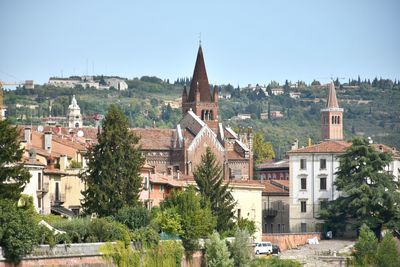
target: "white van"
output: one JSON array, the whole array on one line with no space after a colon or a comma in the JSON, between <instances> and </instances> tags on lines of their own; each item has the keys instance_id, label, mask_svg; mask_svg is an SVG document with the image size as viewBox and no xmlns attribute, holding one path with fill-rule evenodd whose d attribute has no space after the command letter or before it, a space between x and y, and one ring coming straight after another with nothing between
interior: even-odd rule
<instances>
[{"instance_id":1,"label":"white van","mask_svg":"<svg viewBox=\"0 0 400 267\"><path fill-rule=\"evenodd\" d=\"M271 254L273 250L271 242L261 242L257 243L254 249L255 254L262 254L266 253L267 254Z\"/></svg>"}]
</instances>

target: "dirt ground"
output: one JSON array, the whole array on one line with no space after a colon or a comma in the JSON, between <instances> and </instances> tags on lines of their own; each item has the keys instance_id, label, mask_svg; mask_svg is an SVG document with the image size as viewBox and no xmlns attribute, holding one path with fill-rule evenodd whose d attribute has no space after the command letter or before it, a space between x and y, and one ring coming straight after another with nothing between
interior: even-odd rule
<instances>
[{"instance_id":1,"label":"dirt ground","mask_svg":"<svg viewBox=\"0 0 400 267\"><path fill-rule=\"evenodd\" d=\"M281 253L280 258L285 259L294 259L302 263L304 266L309 267L346 266L344 262L341 266L339 262L331 263L325 262L318 258L320 256L337 256L350 253L350 248L354 245L355 241L343 240L323 240L318 243L320 244L312 245L306 245L299 247L295 249L288 250Z\"/></svg>"}]
</instances>

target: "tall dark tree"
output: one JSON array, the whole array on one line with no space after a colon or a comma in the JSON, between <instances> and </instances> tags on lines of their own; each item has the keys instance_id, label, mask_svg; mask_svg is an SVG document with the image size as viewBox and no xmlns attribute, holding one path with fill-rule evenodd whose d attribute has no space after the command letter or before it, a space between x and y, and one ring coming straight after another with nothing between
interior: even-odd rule
<instances>
[{"instance_id":1,"label":"tall dark tree","mask_svg":"<svg viewBox=\"0 0 400 267\"><path fill-rule=\"evenodd\" d=\"M138 199L141 188L141 181L140 170L144 161L138 146L139 138L129 131L128 126L128 122L122 111L117 106L111 105L103 123L101 133L98 134L98 144L91 148L88 153L88 170L81 176L86 183L87 189L83 191L84 199L82 204L86 213L96 213L101 216L106 216L114 214L124 206L133 206L138 204Z\"/></svg>"},{"instance_id":2,"label":"tall dark tree","mask_svg":"<svg viewBox=\"0 0 400 267\"><path fill-rule=\"evenodd\" d=\"M339 156L340 167L336 173L337 177L335 184L338 191L341 191L341 196L335 200L328 203L327 207L320 212L321 219L325 219L329 226L339 228L343 227L345 223L351 224L358 228L364 223L378 235L383 226L391 228L399 227L400 221L400 192L397 191L399 183L395 180L393 175L384 169L391 161L391 154L380 152L365 139L357 138L352 141L352 145L348 148L345 154Z\"/></svg>"},{"instance_id":3,"label":"tall dark tree","mask_svg":"<svg viewBox=\"0 0 400 267\"><path fill-rule=\"evenodd\" d=\"M197 167L194 172L194 178L198 186L201 196L202 194L203 199L210 203L212 212L217 219L216 229L220 232L231 230L234 224L233 222L234 214L233 210L236 204L234 200L229 187L229 183L224 182L222 168L219 164L215 156L209 147L207 147L206 152L202 157L201 163Z\"/></svg>"},{"instance_id":4,"label":"tall dark tree","mask_svg":"<svg viewBox=\"0 0 400 267\"><path fill-rule=\"evenodd\" d=\"M0 121L0 199L18 200L23 189L30 179L30 175L21 162L23 154L23 150L20 146L18 138L19 134L17 127L13 127L8 120Z\"/></svg>"}]
</instances>

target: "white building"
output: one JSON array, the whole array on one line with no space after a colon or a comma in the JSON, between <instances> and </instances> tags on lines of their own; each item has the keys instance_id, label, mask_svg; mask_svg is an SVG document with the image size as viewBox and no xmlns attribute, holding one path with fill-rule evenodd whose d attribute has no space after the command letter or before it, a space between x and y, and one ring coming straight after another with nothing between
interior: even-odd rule
<instances>
[{"instance_id":1,"label":"white building","mask_svg":"<svg viewBox=\"0 0 400 267\"><path fill-rule=\"evenodd\" d=\"M128 86L124 79L116 78L109 78L105 80L107 81L106 82L109 87L113 87L118 90L123 91L128 89Z\"/></svg>"},{"instance_id":2,"label":"white building","mask_svg":"<svg viewBox=\"0 0 400 267\"><path fill-rule=\"evenodd\" d=\"M351 143L343 140L343 109L340 109L336 98L336 92L332 83L329 88L329 94L326 108L321 110L321 122L322 136L325 141L315 145L311 145L303 148L298 148L296 143L292 146L292 150L288 152L289 156L289 187L290 215L289 220L291 232L298 232L321 231L320 227L322 222L317 219L320 207L326 201L330 201L339 197L340 192L336 190L334 183L336 179L335 173L339 167L339 163L338 156L343 155ZM381 152L388 152L393 154L393 160L386 170L394 175L397 180L399 178L400 158L400 153L393 148L393 149L384 145L375 144L375 149Z\"/></svg>"},{"instance_id":3,"label":"white building","mask_svg":"<svg viewBox=\"0 0 400 267\"><path fill-rule=\"evenodd\" d=\"M68 115L67 113L68 124L70 128L80 128L83 126L82 117L80 110L80 107L79 107L75 98L75 96L74 94L71 103L68 108Z\"/></svg>"},{"instance_id":4,"label":"white building","mask_svg":"<svg viewBox=\"0 0 400 267\"><path fill-rule=\"evenodd\" d=\"M284 93L284 89L281 87L277 87L279 88L272 88L271 91L272 95L282 95Z\"/></svg>"}]
</instances>

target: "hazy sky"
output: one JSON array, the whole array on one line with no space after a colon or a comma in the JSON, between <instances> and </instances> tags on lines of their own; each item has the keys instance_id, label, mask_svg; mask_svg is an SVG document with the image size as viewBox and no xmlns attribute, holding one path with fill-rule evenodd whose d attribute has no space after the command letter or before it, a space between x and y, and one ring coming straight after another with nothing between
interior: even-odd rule
<instances>
[{"instance_id":1,"label":"hazy sky","mask_svg":"<svg viewBox=\"0 0 400 267\"><path fill-rule=\"evenodd\" d=\"M271 80L283 81L287 79L295 81L300 79L309 82L314 78L327 82L330 76L370 78L381 76L385 78L400 79L400 0L326 0L304 1L300 0L220 1L177 1L169 0L149 1L53 0L0 0L0 80L17 81L32 79L40 83L46 82L49 76L96 74L118 75L131 78L146 75L153 75L174 80L178 77L192 76L200 34L210 83L228 83L244 85L248 83L267 83Z\"/></svg>"}]
</instances>

